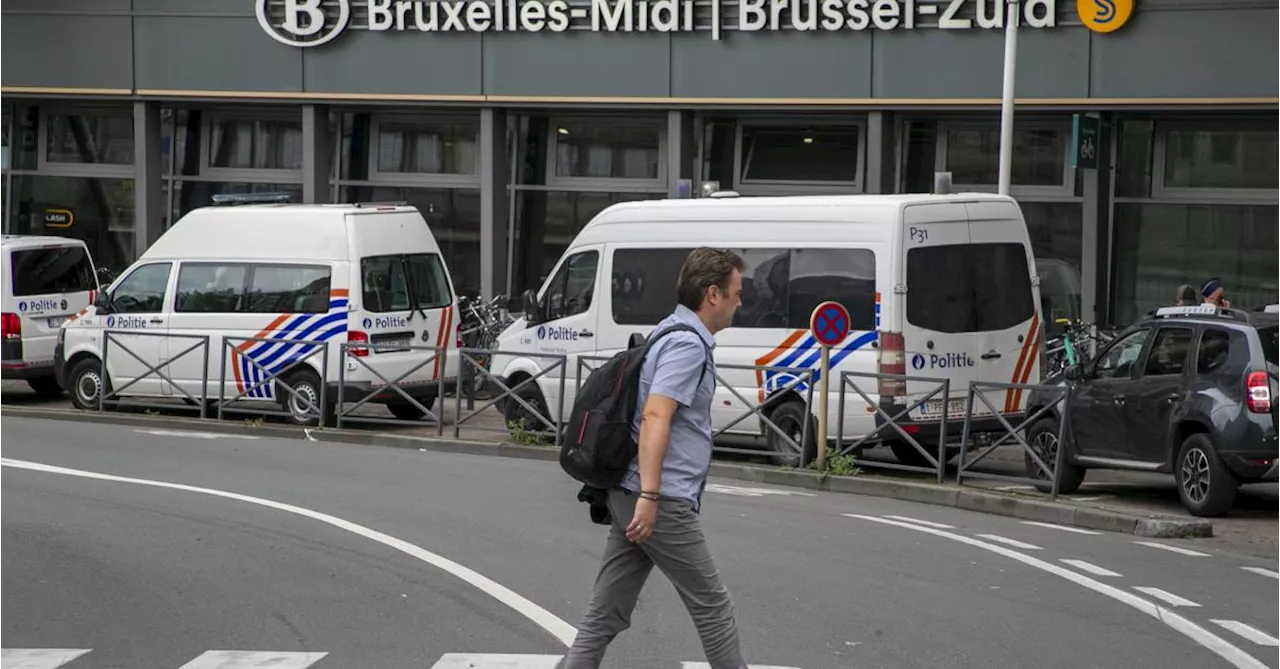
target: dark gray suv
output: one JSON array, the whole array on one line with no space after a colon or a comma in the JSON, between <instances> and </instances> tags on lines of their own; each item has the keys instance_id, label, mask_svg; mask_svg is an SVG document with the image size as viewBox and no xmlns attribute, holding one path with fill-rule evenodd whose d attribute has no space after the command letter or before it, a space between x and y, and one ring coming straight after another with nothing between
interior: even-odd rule
<instances>
[{"instance_id":1,"label":"dark gray suv","mask_svg":"<svg viewBox=\"0 0 1280 669\"><path fill-rule=\"evenodd\" d=\"M1174 474L1183 505L1196 516L1216 516L1231 510L1239 484L1277 480L1277 340L1277 314L1203 306L1162 308L1124 331L1092 359L1045 381L1046 385L1069 385L1069 418L1062 470L1058 474L1060 493L1076 491L1090 468L1123 469ZM1043 458L1055 456L1062 404L1027 429L1027 441ZM1041 392L1030 397L1029 414L1059 398ZM1045 481L1040 490L1049 491L1050 483L1027 456L1027 475Z\"/></svg>"}]
</instances>

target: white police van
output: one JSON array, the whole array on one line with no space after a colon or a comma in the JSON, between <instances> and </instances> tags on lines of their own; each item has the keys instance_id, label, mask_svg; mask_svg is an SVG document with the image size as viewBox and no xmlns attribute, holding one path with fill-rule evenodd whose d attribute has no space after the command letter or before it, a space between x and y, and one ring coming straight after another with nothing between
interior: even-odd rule
<instances>
[{"instance_id":1,"label":"white police van","mask_svg":"<svg viewBox=\"0 0 1280 669\"><path fill-rule=\"evenodd\" d=\"M78 239L57 236L5 235L0 238L0 273L3 277L0 320L2 335L0 368L4 379L23 379L41 397L52 397L62 394L56 378L54 349L58 331L65 321L90 305L99 286L93 261L85 243Z\"/></svg>"},{"instance_id":2,"label":"white police van","mask_svg":"<svg viewBox=\"0 0 1280 669\"><path fill-rule=\"evenodd\" d=\"M950 379L949 432L959 433L970 381L1010 383L1039 382L1043 333L1036 268L1023 215L1012 198L988 194L737 197L724 193L705 199L617 203L597 215L573 240L540 290L525 293L525 314L502 334L498 348L514 354L496 356L491 370L510 387L549 368L563 355L566 363L520 392L524 401L565 418L575 398L578 379L599 361L578 368L583 357L608 357L625 348L634 335L645 336L676 307L676 280L687 254L698 245L730 248L744 257L743 304L731 327L717 334L716 361L722 367L712 414L714 430L774 451L777 462L796 465L798 454L756 417L740 419L754 404L764 404L771 419L798 443L806 418L813 436L817 425L805 401L807 384L782 392L797 376L796 371L731 368L727 365L816 370L821 351L808 329L811 313L820 302L834 300L848 308L853 328L845 340L833 347L828 439L836 438L840 372L893 373ZM929 393L937 384L863 377L857 385L892 416ZM874 409L853 390L848 390L843 419L845 437L865 436L879 424ZM899 423L922 440L936 437L944 407L940 394ZM1026 393L992 388L983 393L1002 415L1024 411ZM886 440L901 461L926 462L905 442ZM983 404L975 404L976 430L989 430L997 422ZM508 419L536 423L517 402L504 401ZM812 438L804 447L806 461L817 449ZM559 385L561 373L568 374L561 403Z\"/></svg>"},{"instance_id":3,"label":"white police van","mask_svg":"<svg viewBox=\"0 0 1280 669\"><path fill-rule=\"evenodd\" d=\"M327 383L327 413L332 417L340 366L344 366L347 401L357 401L431 357L431 351L405 348L417 345L445 350L457 341L456 304L452 280L435 238L418 210L412 206L369 204L314 205L288 204L286 195L215 196L215 205L193 210L171 227L81 316L66 324L59 342L60 379L78 408L96 408L104 385L122 396L184 399L188 396L214 401L220 397L279 403L296 424L316 424L322 383ZM456 383L457 357L445 355L410 373L397 384L429 410L441 385L447 393ZM383 403L399 418L418 419L424 413L394 390L385 389L372 400ZM104 331L110 332L105 379L100 374ZM345 342L372 344L343 357L339 345ZM196 349L205 334L209 339L207 359ZM299 359L304 360L279 377L271 378ZM167 380L148 368L161 365Z\"/></svg>"}]
</instances>

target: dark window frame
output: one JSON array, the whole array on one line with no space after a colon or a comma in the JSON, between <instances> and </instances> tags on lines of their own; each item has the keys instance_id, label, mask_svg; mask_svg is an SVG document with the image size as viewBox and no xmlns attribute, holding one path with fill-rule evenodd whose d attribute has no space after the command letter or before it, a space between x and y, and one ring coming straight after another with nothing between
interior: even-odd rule
<instances>
[{"instance_id":1,"label":"dark window frame","mask_svg":"<svg viewBox=\"0 0 1280 669\"><path fill-rule=\"evenodd\" d=\"M594 288L599 281L602 252L597 248L586 248L566 257L554 271L538 301L540 321L545 322L550 322L580 315L589 311L597 296ZM562 302L568 294L568 284L573 263L576 258L588 256L593 257L595 268L590 289L590 294L584 304L579 305L579 309L572 313L552 314L553 306L552 301L556 295L555 283L560 282L562 286L559 296Z\"/></svg>"},{"instance_id":2,"label":"dark window frame","mask_svg":"<svg viewBox=\"0 0 1280 669\"><path fill-rule=\"evenodd\" d=\"M1031 320L1037 312L1030 260L1026 257L1028 249L1020 242L965 242L915 247L908 250L906 258L907 295L903 321L913 327L945 334L965 334L1004 331ZM1016 287L1005 281L991 281L980 283L974 273L990 267L990 262L979 253L985 247L998 247L1008 251L1007 260L1017 259L1019 266L1010 268L1015 271L1025 270L1025 288L1020 281ZM917 262L925 262L924 276L945 281L953 288L963 288L966 301L963 325L955 325L959 317L947 322L949 317L957 314L937 315L940 298L954 295L935 290L935 285L926 282L923 287L913 271ZM1001 315L1012 314L991 324L992 310L983 308L995 302L1005 305L1008 292L1016 288L1017 294L1012 297L1022 302L1015 312L1012 305L997 313ZM961 284L952 269L967 272L967 284ZM961 261L958 269L951 266L954 260ZM946 259L934 257L952 251ZM980 290L994 286L996 291ZM957 249L961 255L953 255Z\"/></svg>"},{"instance_id":3,"label":"dark window frame","mask_svg":"<svg viewBox=\"0 0 1280 669\"><path fill-rule=\"evenodd\" d=\"M137 265L133 270L122 276L111 286L111 314L158 314L166 312L166 305L170 298L169 291L173 283L173 277L174 261L164 260ZM165 283L160 302L159 308L155 310L121 310L117 300L120 291L128 281L147 269L161 266L168 268L165 278Z\"/></svg>"},{"instance_id":4,"label":"dark window frame","mask_svg":"<svg viewBox=\"0 0 1280 669\"><path fill-rule=\"evenodd\" d=\"M1196 328L1192 326L1175 324L1162 326L1156 329L1154 335L1150 337L1150 343L1143 357L1139 378L1155 378L1181 376L1185 376L1192 358L1193 350L1197 349ZM1187 334L1185 349L1182 356L1181 367L1177 373L1151 373L1151 367L1157 344L1163 335L1175 332L1183 332Z\"/></svg>"}]
</instances>

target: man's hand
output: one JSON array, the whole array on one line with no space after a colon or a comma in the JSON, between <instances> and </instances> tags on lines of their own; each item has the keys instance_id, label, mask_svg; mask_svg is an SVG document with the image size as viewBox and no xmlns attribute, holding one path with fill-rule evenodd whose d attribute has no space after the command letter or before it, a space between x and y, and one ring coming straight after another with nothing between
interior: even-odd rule
<instances>
[{"instance_id":1,"label":"man's hand","mask_svg":"<svg viewBox=\"0 0 1280 669\"><path fill-rule=\"evenodd\" d=\"M656 521L657 501L641 497L637 502L633 518L626 529L626 538L634 543L640 543L646 540L652 533Z\"/></svg>"}]
</instances>

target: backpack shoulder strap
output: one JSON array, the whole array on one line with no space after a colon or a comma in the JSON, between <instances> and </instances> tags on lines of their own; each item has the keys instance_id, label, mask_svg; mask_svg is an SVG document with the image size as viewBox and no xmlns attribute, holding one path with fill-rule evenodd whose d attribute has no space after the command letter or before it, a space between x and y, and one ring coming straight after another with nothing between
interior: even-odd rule
<instances>
[{"instance_id":1,"label":"backpack shoulder strap","mask_svg":"<svg viewBox=\"0 0 1280 669\"><path fill-rule=\"evenodd\" d=\"M699 386L705 377L707 367L706 363L710 361L713 354L710 347L706 343L696 329L686 324L676 324L652 334L644 345L645 348L644 355L647 355L650 347L659 339L666 335L674 332L683 331L691 332L698 336L698 341L703 345L706 356L706 360L702 366L699 381Z\"/></svg>"}]
</instances>

